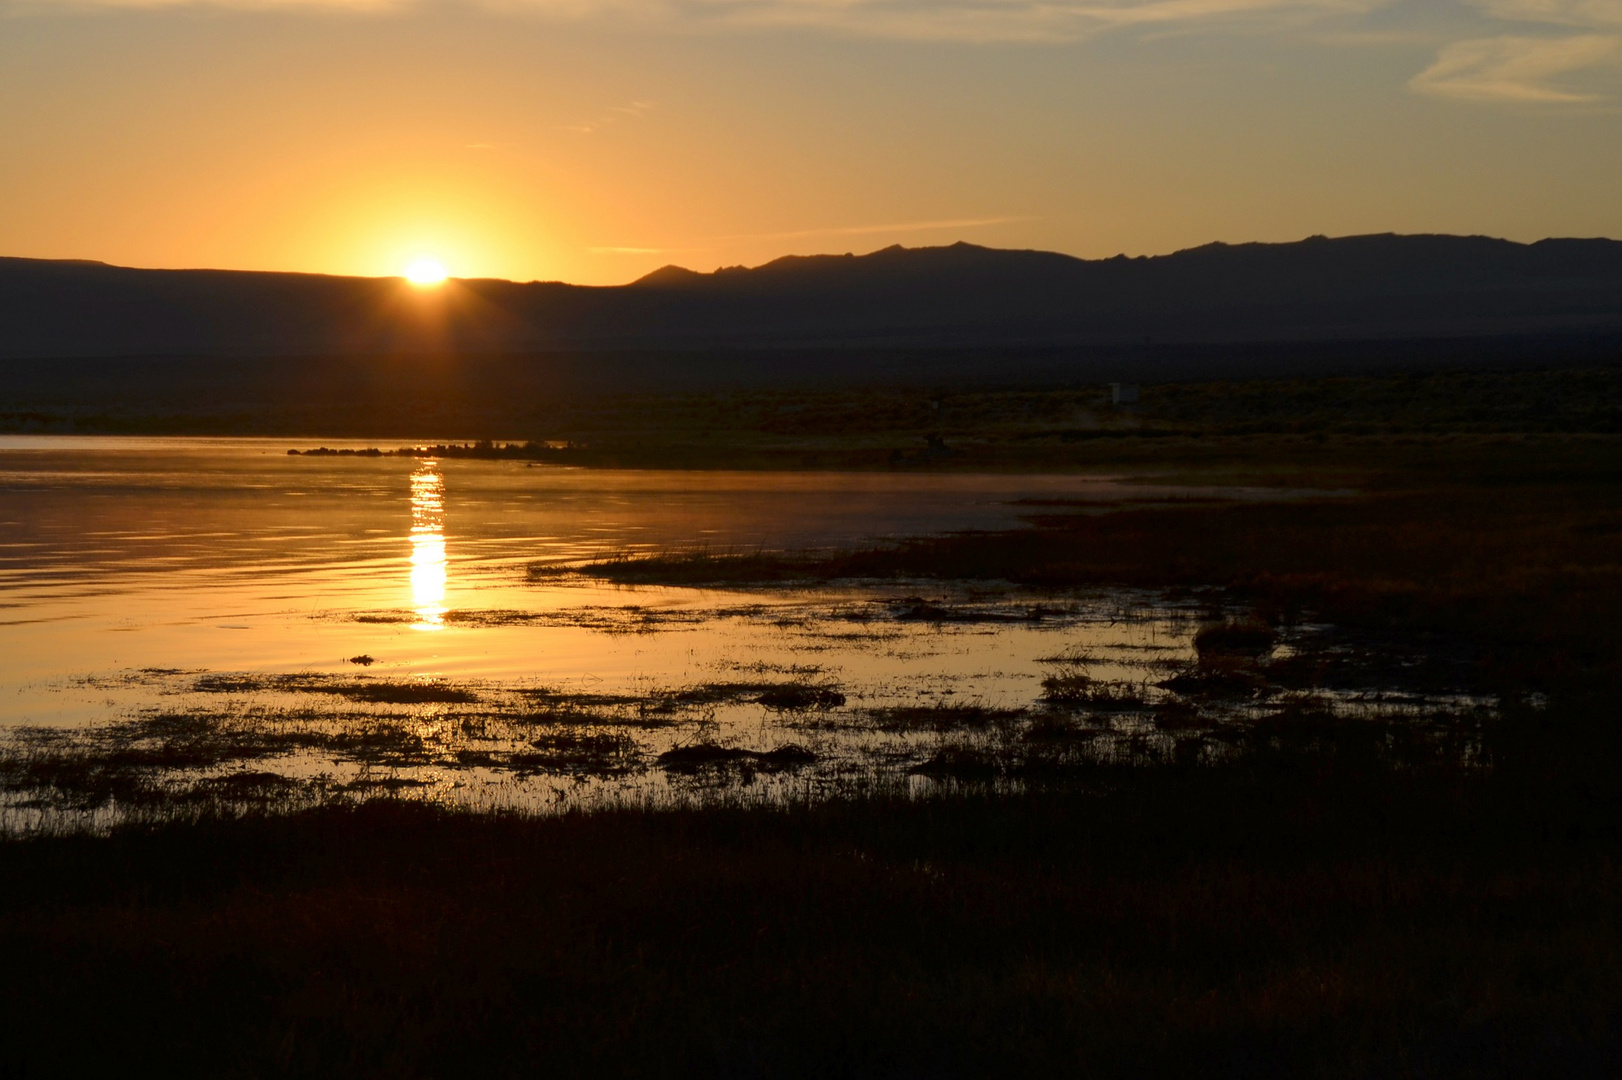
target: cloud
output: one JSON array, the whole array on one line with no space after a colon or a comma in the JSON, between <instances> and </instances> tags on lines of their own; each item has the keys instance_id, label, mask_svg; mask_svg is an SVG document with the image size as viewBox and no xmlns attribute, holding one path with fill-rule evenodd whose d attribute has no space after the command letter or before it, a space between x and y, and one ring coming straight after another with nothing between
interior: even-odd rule
<instances>
[{"instance_id":1,"label":"cloud","mask_svg":"<svg viewBox=\"0 0 1622 1080\"><path fill-rule=\"evenodd\" d=\"M0 16L39 14L56 11L85 11L98 9L137 10L156 10L195 7L221 8L247 12L346 12L364 14L384 14L399 11L412 6L414 0L0 0Z\"/></svg>"},{"instance_id":2,"label":"cloud","mask_svg":"<svg viewBox=\"0 0 1622 1080\"><path fill-rule=\"evenodd\" d=\"M1602 29L1622 27L1622 0L1476 0L1475 6L1491 17L1506 21L1529 22Z\"/></svg>"},{"instance_id":3,"label":"cloud","mask_svg":"<svg viewBox=\"0 0 1622 1080\"><path fill-rule=\"evenodd\" d=\"M934 220L872 225L842 226L768 233L732 234L704 238L702 246L668 247L610 246L594 246L586 249L594 254L633 255L703 253L716 250L716 245L755 241L771 241L831 237L967 229L1035 220L1026 216L998 216L992 217Z\"/></svg>"},{"instance_id":4,"label":"cloud","mask_svg":"<svg viewBox=\"0 0 1622 1080\"><path fill-rule=\"evenodd\" d=\"M626 118L639 119L655 107L656 103L648 101L633 101L625 105L609 107L604 115L591 119L561 126L562 130L584 135L591 134Z\"/></svg>"},{"instance_id":5,"label":"cloud","mask_svg":"<svg viewBox=\"0 0 1622 1080\"><path fill-rule=\"evenodd\" d=\"M1585 35L1555 39L1509 36L1456 42L1441 49L1432 65L1409 81L1410 89L1423 94L1468 101L1559 104L1585 103L1600 100L1599 95L1574 91L1548 85L1549 78L1597 65L1615 55L1622 39L1611 35Z\"/></svg>"},{"instance_id":6,"label":"cloud","mask_svg":"<svg viewBox=\"0 0 1622 1080\"><path fill-rule=\"evenodd\" d=\"M867 37L960 42L1055 42L1079 40L1115 29L1184 27L1233 23L1294 25L1332 15L1365 13L1392 0L8 0L0 0L0 9L41 11L66 7L149 7L208 6L271 10L320 9L387 12L438 3L463 3L509 14L523 13L564 21L604 20L624 24L727 28L811 28ZM568 125L581 133L602 127L603 119ZM623 111L647 107L634 102ZM1592 4L1622 0L1583 0Z\"/></svg>"},{"instance_id":7,"label":"cloud","mask_svg":"<svg viewBox=\"0 0 1622 1080\"><path fill-rule=\"evenodd\" d=\"M868 37L957 42L1055 42L1079 40L1112 30L1259 21L1290 22L1336 14L1363 13L1379 5L1383 0L671 0L687 19L716 25L763 28L814 28Z\"/></svg>"},{"instance_id":8,"label":"cloud","mask_svg":"<svg viewBox=\"0 0 1622 1080\"><path fill-rule=\"evenodd\" d=\"M856 236L886 233L913 232L977 228L1032 220L1021 216L1002 216L997 217L920 221L875 225L845 226L772 233L727 235L713 238L718 241L802 239L825 236Z\"/></svg>"},{"instance_id":9,"label":"cloud","mask_svg":"<svg viewBox=\"0 0 1622 1080\"><path fill-rule=\"evenodd\" d=\"M1420 93L1466 101L1546 105L1588 104L1605 99L1604 95L1550 83L1556 77L1602 65L1616 57L1622 42L1622 0L1467 0L1471 5L1494 20L1588 29L1597 32L1554 38L1510 35L1457 42L1441 49L1432 65L1409 81L1409 88Z\"/></svg>"}]
</instances>

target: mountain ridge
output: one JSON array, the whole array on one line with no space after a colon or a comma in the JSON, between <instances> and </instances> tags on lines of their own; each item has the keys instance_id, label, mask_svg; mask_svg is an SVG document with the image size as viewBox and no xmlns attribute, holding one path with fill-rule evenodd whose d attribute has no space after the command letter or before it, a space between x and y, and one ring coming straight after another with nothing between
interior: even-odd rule
<instances>
[{"instance_id":1,"label":"mountain ridge","mask_svg":"<svg viewBox=\"0 0 1622 1080\"><path fill-rule=\"evenodd\" d=\"M617 287L455 278L439 290L412 290L400 279L264 271L134 269L88 260L0 259L0 357L377 354L399 352L518 352L569 349L1008 345L1047 346L1138 341L1226 342L1555 333L1622 328L1622 240L1550 237L1530 244L1484 236L1382 233L1278 243L1210 243L1164 255L1089 259L1033 249L997 249L966 243L914 249L895 245L864 254L788 255L757 266L701 272L670 265Z\"/></svg>"}]
</instances>

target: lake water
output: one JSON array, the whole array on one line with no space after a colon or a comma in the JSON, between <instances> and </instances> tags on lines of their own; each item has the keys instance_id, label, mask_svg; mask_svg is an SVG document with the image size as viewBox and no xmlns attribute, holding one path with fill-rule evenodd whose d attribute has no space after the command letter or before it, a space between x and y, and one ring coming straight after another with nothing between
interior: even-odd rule
<instances>
[{"instance_id":1,"label":"lake water","mask_svg":"<svg viewBox=\"0 0 1622 1080\"><path fill-rule=\"evenodd\" d=\"M826 548L953 530L1018 526L1032 498L1110 503L1167 497L1168 489L1103 476L779 473L588 470L500 461L289 456L312 440L0 437L0 729L12 731L11 803L44 808L17 760L61 788L67 756L102 753L195 783L283 776L327 790L368 785L487 806L654 796L716 779L702 769L656 768L661 753L700 746L752 754L726 764L761 792L842 782L882 767L903 773L939 754L944 731L967 725L989 739L1039 702L1043 681L1085 655L1089 678L1147 688L1155 675L1191 662L1198 607L1116 592L1058 598L937 583L854 583L837 589L756 591L611 587L576 575L532 581L527 566L672 549ZM78 801L100 814L138 789L113 785ZM1143 706L1165 692L1145 688Z\"/></svg>"}]
</instances>

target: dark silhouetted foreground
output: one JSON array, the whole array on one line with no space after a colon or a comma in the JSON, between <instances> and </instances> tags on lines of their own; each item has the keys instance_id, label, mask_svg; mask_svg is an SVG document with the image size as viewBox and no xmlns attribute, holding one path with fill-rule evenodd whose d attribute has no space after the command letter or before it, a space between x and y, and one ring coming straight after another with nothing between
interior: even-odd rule
<instances>
[{"instance_id":1,"label":"dark silhouetted foreground","mask_svg":"<svg viewBox=\"0 0 1622 1080\"><path fill-rule=\"evenodd\" d=\"M1177 475L1335 490L1336 494L1255 504L1163 503L1104 515L1082 505L1031 506L1039 526L1023 532L956 536L833 555L679 553L588 568L632 581L804 581L858 575L1013 580L1056 587L1111 582L1204 594L1252 613L1209 630L1197 643L1214 692L1281 623L1329 619L1359 646L1344 655L1423 682L1412 656L1442 656L1499 703L1446 724L1343 718L1285 703L1212 753L1169 712L1156 720L1173 749L1131 764L1084 762L1048 781L998 788L995 762L946 755L930 764L946 793L918 801L891 793L790 807L607 812L542 819L468 816L392 799L290 815L124 828L105 838L61 837L0 843L0 1073L22 1076L155 1073L172 1076L1349 1077L1607 1077L1622 1071L1622 727L1622 510L1614 396L1601 392L1563 408L1463 410L1440 428L1384 428L1304 391L1269 430L1251 426L1288 393L1214 386L1142 405L1199 427L1174 436L1075 439ZM1057 677L1044 694L1082 712L1116 705ZM1337 660L1300 675L1332 690ZM1585 416L1564 427L1524 417ZM896 713L893 724L942 721Z\"/></svg>"},{"instance_id":2,"label":"dark silhouetted foreground","mask_svg":"<svg viewBox=\"0 0 1622 1080\"><path fill-rule=\"evenodd\" d=\"M1320 731L1229 768L1159 768L1101 779L1097 793L829 804L815 809L610 814L549 820L477 819L404 803L0 848L0 1001L8 1031L0 1056L8 1075L156 1072L176 1076L348 1075L957 1076L1607 1076L1622 1065L1615 758L1578 771L1561 751L1495 757L1493 767L1394 766L1357 731ZM1522 719L1492 739L1542 743L1550 725Z\"/></svg>"}]
</instances>

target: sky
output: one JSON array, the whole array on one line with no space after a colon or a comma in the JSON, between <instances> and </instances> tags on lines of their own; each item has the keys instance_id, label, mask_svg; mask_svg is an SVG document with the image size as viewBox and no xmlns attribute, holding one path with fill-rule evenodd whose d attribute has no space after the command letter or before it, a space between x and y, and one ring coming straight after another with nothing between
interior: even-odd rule
<instances>
[{"instance_id":1,"label":"sky","mask_svg":"<svg viewBox=\"0 0 1622 1080\"><path fill-rule=\"evenodd\" d=\"M427 256L456 276L619 284L671 262L701 270L804 254L954 243L1047 249L1088 257L1163 253L1201 244L1394 231L1484 234L1529 241L1548 236L1622 236L1622 0L0 0L0 254L160 267L211 267L392 276Z\"/></svg>"}]
</instances>

